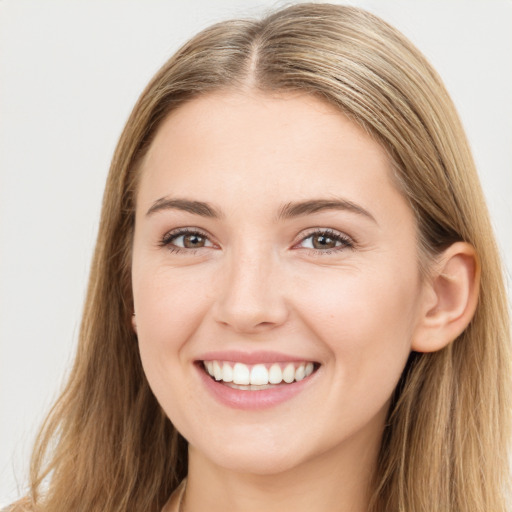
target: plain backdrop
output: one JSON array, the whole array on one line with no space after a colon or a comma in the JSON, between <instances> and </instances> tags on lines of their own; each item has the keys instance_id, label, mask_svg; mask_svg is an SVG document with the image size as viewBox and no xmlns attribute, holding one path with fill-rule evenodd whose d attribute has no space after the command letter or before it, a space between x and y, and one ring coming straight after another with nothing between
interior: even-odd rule
<instances>
[{"instance_id":1,"label":"plain backdrop","mask_svg":"<svg viewBox=\"0 0 512 512\"><path fill-rule=\"evenodd\" d=\"M98 221L103 187L113 150L127 116L144 85L169 56L192 35L213 22L232 17L259 15L285 2L245 0L187 0L179 1L109 0L0 0L0 505L5 505L23 491L29 455L37 427L60 389L72 361ZM512 70L512 2L501 0L379 0L348 2L368 8L399 28L424 52L442 76L458 108L471 143L509 274L512 267Z\"/></svg>"}]
</instances>

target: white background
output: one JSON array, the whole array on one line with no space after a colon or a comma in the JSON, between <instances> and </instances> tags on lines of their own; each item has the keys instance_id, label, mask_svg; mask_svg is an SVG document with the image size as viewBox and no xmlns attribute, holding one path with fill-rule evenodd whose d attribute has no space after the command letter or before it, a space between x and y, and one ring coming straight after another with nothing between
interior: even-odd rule
<instances>
[{"instance_id":1,"label":"white background","mask_svg":"<svg viewBox=\"0 0 512 512\"><path fill-rule=\"evenodd\" d=\"M58 392L72 358L99 216L102 192L112 152L127 116L144 85L175 49L199 30L224 18L258 15L285 2L245 0L186 0L178 1L108 0L0 0L0 506L17 497L24 484L28 458L36 429ZM512 267L512 72L512 1L503 0L378 0L349 2L370 9L399 28L426 54L444 79L458 107L470 139L509 274Z\"/></svg>"}]
</instances>

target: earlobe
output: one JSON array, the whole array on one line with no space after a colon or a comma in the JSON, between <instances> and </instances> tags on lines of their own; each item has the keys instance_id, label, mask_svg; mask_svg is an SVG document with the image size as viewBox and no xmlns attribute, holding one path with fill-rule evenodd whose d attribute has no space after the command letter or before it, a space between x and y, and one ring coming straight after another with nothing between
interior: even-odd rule
<instances>
[{"instance_id":1,"label":"earlobe","mask_svg":"<svg viewBox=\"0 0 512 512\"><path fill-rule=\"evenodd\" d=\"M419 352L432 352L442 349L458 337L469 324L475 312L478 300L480 276L480 267L476 251L470 244L463 242L456 242L443 252L438 258L433 270L433 274L430 281L425 284L423 310L413 337L412 350Z\"/></svg>"}]
</instances>

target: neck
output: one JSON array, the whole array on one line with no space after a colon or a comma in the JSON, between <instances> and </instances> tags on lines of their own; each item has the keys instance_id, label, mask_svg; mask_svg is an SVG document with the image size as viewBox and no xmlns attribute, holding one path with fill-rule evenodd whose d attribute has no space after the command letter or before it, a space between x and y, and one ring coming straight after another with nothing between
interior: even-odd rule
<instances>
[{"instance_id":1,"label":"neck","mask_svg":"<svg viewBox=\"0 0 512 512\"><path fill-rule=\"evenodd\" d=\"M184 508L182 512L197 512L207 510L211 512L249 512L293 510L295 512L366 512L368 508L368 493L371 480L376 464L380 438L374 443L358 443L353 440L335 449L319 455L292 468L276 474L256 474L228 469L218 466L193 447L189 447L189 470Z\"/></svg>"}]
</instances>

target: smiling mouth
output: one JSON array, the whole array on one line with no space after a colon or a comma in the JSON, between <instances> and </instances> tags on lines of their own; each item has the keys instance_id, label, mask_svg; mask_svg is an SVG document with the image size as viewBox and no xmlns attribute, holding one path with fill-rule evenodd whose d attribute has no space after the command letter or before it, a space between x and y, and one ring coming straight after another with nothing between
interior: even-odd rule
<instances>
[{"instance_id":1,"label":"smiling mouth","mask_svg":"<svg viewBox=\"0 0 512 512\"><path fill-rule=\"evenodd\" d=\"M262 390L274 387L290 384L301 381L313 374L318 368L320 364L308 361L283 363L247 365L243 363L226 361L210 360L208 361L202 361L201 365L205 371L212 379L229 387L242 390Z\"/></svg>"}]
</instances>

